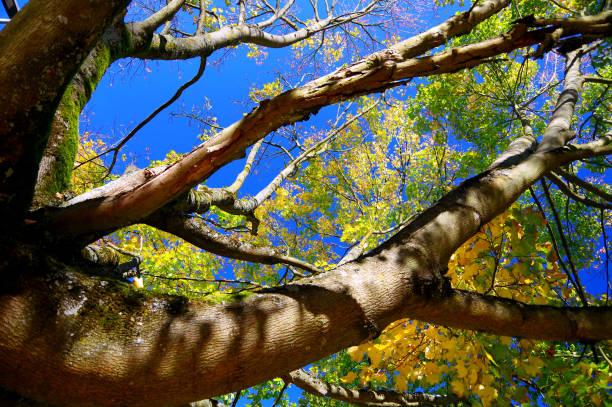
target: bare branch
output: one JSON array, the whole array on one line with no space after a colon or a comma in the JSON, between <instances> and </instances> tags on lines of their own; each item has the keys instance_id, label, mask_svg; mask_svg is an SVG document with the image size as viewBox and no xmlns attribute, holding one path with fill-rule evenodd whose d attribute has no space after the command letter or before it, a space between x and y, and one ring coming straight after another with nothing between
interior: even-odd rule
<instances>
[{"instance_id":1,"label":"bare branch","mask_svg":"<svg viewBox=\"0 0 612 407\"><path fill-rule=\"evenodd\" d=\"M611 85L612 85L612 79L599 77L593 76L588 76L584 78L584 82L597 83Z\"/></svg>"},{"instance_id":2,"label":"bare branch","mask_svg":"<svg viewBox=\"0 0 612 407\"><path fill-rule=\"evenodd\" d=\"M304 151L297 157L290 162L268 185L257 193L255 197L248 200L253 202L250 204L255 208L268 199L278 188L287 177L295 171L297 167L307 160L325 151L330 141L356 121L375 108L380 103L380 99L371 106L360 112L344 123L338 128L331 131L323 139Z\"/></svg>"},{"instance_id":3,"label":"bare branch","mask_svg":"<svg viewBox=\"0 0 612 407\"><path fill-rule=\"evenodd\" d=\"M237 177L233 184L226 188L229 193L236 194L243 184L247 176L250 172L253 163L259 149L264 139L261 139L253 146L247 158L247 160L243 169Z\"/></svg>"},{"instance_id":4,"label":"bare branch","mask_svg":"<svg viewBox=\"0 0 612 407\"><path fill-rule=\"evenodd\" d=\"M150 35L158 28L165 23L173 18L175 14L179 11L185 0L170 0L167 5L143 21L132 23L132 27L133 31L140 34L140 32Z\"/></svg>"},{"instance_id":5,"label":"bare branch","mask_svg":"<svg viewBox=\"0 0 612 407\"><path fill-rule=\"evenodd\" d=\"M285 382L291 383L297 386L303 390L318 397L325 397L334 399L349 403L365 406L412 407L440 405L450 405L464 400L453 395L443 395L420 393L404 393L386 390L358 390L331 384L310 375L303 370L299 369L293 371L282 377Z\"/></svg>"},{"instance_id":6,"label":"bare branch","mask_svg":"<svg viewBox=\"0 0 612 407\"><path fill-rule=\"evenodd\" d=\"M558 176L552 172L546 175L549 180L558 186L561 191L569 197L588 206L594 207L602 209L612 209L612 204L608 204L600 202L595 201L591 199L584 197L571 190L571 188Z\"/></svg>"},{"instance_id":7,"label":"bare branch","mask_svg":"<svg viewBox=\"0 0 612 407\"><path fill-rule=\"evenodd\" d=\"M276 22L279 19L284 18L284 17L286 13L289 9L295 2L295 0L288 0L286 4L284 5L282 9L275 9L274 14L273 16L257 24L258 28L264 28L269 26Z\"/></svg>"},{"instance_id":8,"label":"bare branch","mask_svg":"<svg viewBox=\"0 0 612 407\"><path fill-rule=\"evenodd\" d=\"M106 178L111 172L116 162L119 153L124 145L132 138L136 135L136 133L152 120L162 111L169 106L180 97L185 90L199 80L204 72L206 65L206 58L202 57L200 60L200 64L195 76L180 87L177 90L173 96L157 108L148 116L129 132L116 146L96 155L89 159L78 164L75 169L85 164L103 156L111 152L113 152L112 160L103 178Z\"/></svg>"},{"instance_id":9,"label":"bare branch","mask_svg":"<svg viewBox=\"0 0 612 407\"><path fill-rule=\"evenodd\" d=\"M582 88L583 78L580 72L580 58L581 54L578 50L566 55L566 72L564 86L558 99L553 114L540 143L538 147L538 151L544 151L561 147L574 137L574 133L570 129L575 106Z\"/></svg>"},{"instance_id":10,"label":"bare branch","mask_svg":"<svg viewBox=\"0 0 612 407\"><path fill-rule=\"evenodd\" d=\"M143 221L152 226L173 234L196 246L215 254L230 258L264 264L285 264L297 267L315 274L320 274L321 270L304 261L279 253L276 248L264 246L256 246L240 241L229 236L224 236L209 228L199 218L179 216L175 214L163 212L147 218Z\"/></svg>"},{"instance_id":11,"label":"bare branch","mask_svg":"<svg viewBox=\"0 0 612 407\"><path fill-rule=\"evenodd\" d=\"M609 202L612 202L612 194L609 193L588 182L583 180L575 175L568 172L560 168L554 170L554 172L562 176L570 182L592 193Z\"/></svg>"},{"instance_id":12,"label":"bare branch","mask_svg":"<svg viewBox=\"0 0 612 407\"><path fill-rule=\"evenodd\" d=\"M553 214L558 233L562 243L573 277L576 291L580 299L584 306L588 306L588 302L585 291L580 280L574 263L571 256L571 252L559 217L553 201L552 200L548 187L544 179L542 179L541 184L547 200Z\"/></svg>"},{"instance_id":13,"label":"bare branch","mask_svg":"<svg viewBox=\"0 0 612 407\"><path fill-rule=\"evenodd\" d=\"M165 280L176 281L184 281L201 282L212 283L235 284L239 284L248 285L254 287L262 287L261 285L255 282L248 280L222 279L215 279L197 278L184 276L174 277L153 274L146 272L141 272L141 275Z\"/></svg>"}]
</instances>

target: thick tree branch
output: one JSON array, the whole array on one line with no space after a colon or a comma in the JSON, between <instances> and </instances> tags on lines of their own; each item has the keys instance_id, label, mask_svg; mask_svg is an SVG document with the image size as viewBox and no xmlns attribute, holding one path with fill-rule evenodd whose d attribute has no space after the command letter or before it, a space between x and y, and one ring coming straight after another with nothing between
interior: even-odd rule
<instances>
[{"instance_id":1,"label":"thick tree branch","mask_svg":"<svg viewBox=\"0 0 612 407\"><path fill-rule=\"evenodd\" d=\"M488 171L467 180L374 251L336 269L290 285L261 291L240 301L217 304L144 293L126 298L115 286L69 272L54 274L55 282L36 275L22 277L13 290L0 296L0 384L32 397L67 404L113 405L118 400L133 406L151 406L192 401L232 392L283 374L346 347L376 337L386 325L400 318L410 318L456 328L471 329L508 336L569 341L596 341L612 337L612 307L558 307L529 305L515 301L452 289L441 275L452 253L486 223L505 210L534 182L558 165L563 154L554 151L534 152L519 163ZM101 315L114 316L109 329L99 323ZM111 310L100 308L98 300L101 296L114 305ZM49 310L44 316L31 310ZM23 263L24 259L15 259L23 269Z\"/></svg>"},{"instance_id":2,"label":"thick tree branch","mask_svg":"<svg viewBox=\"0 0 612 407\"><path fill-rule=\"evenodd\" d=\"M574 133L570 129L575 105L577 102L582 88L583 80L580 70L580 60L581 54L578 50L566 55L566 72L563 89L557 101L550 123L547 127L540 144L537 150L542 151L559 148L563 146L574 137Z\"/></svg>"},{"instance_id":3,"label":"thick tree branch","mask_svg":"<svg viewBox=\"0 0 612 407\"><path fill-rule=\"evenodd\" d=\"M362 9L343 16L334 17L329 16L325 19L319 20L307 26L285 35L276 35L268 33L262 30L269 21L265 21L263 26L246 26L227 26L215 32L187 38L178 38L154 34L150 40L143 36L141 40L135 42L135 52L129 56L156 59L185 59L200 56L207 56L215 50L230 45L234 45L240 42L270 47L280 47L290 45L324 29L351 21L361 16L369 10L375 2ZM470 32L475 25L501 10L509 4L510 0L488 0L475 7L468 12L452 17L445 22L410 39L410 43L403 49L402 58L412 58L445 43L450 38Z\"/></svg>"},{"instance_id":4,"label":"thick tree branch","mask_svg":"<svg viewBox=\"0 0 612 407\"><path fill-rule=\"evenodd\" d=\"M487 41L450 50L434 56L404 61L398 58L410 41L400 43L391 48L372 55L365 59L262 103L248 115L222 131L154 179L127 193L94 202L84 202L59 213L53 221L58 233L75 236L87 231L94 239L96 231L104 231L132 223L154 211L209 176L219 168L243 152L245 148L272 131L284 125L303 120L323 106L351 98L362 94L377 92L401 84L403 80L414 77L450 72L484 63L493 56L542 41L546 35L544 31L526 32L524 26L517 26L512 32Z\"/></svg>"},{"instance_id":5,"label":"thick tree branch","mask_svg":"<svg viewBox=\"0 0 612 407\"><path fill-rule=\"evenodd\" d=\"M291 383L297 386L303 390L318 397L325 397L334 399L349 403L368 406L411 407L441 405L449 405L457 403L462 400L455 395L443 395L420 393L403 393L394 391L382 390L358 390L336 385L330 384L312 376L300 369L290 372L282 377L285 382Z\"/></svg>"},{"instance_id":6,"label":"thick tree branch","mask_svg":"<svg viewBox=\"0 0 612 407\"><path fill-rule=\"evenodd\" d=\"M330 18L313 24L293 32L282 35L272 34L252 25L227 25L214 32L183 38L177 38L170 35L153 34L151 38L141 35L137 32L134 33L135 39L133 52L129 52L127 56L150 59L187 59L200 56L206 57L217 50L242 43L258 45L273 48L286 47L311 36L316 33L336 25L343 24L351 20L351 18L343 19L334 19Z\"/></svg>"},{"instance_id":7,"label":"thick tree branch","mask_svg":"<svg viewBox=\"0 0 612 407\"><path fill-rule=\"evenodd\" d=\"M48 139L51 123L60 99L73 75L114 17L120 13L129 2L128 0L112 0L100 2L58 1L31 0L0 32L0 87L3 93L0 97L0 151L0 213L7 222L19 222L31 202L37 177L39 163ZM32 61L45 61L38 63Z\"/></svg>"},{"instance_id":8,"label":"thick tree branch","mask_svg":"<svg viewBox=\"0 0 612 407\"><path fill-rule=\"evenodd\" d=\"M78 150L79 136L79 116L83 108L90 98L106 70L111 62L110 49L103 41L99 41L86 58L62 96L55 113L48 142L40 163L35 191L37 204L47 203L49 197L54 197L55 193L67 190L70 186L71 176L76 155Z\"/></svg>"},{"instance_id":9,"label":"thick tree branch","mask_svg":"<svg viewBox=\"0 0 612 407\"><path fill-rule=\"evenodd\" d=\"M595 157L612 154L612 131L598 139L588 143L582 144L571 144L559 151L560 159L560 164L563 164L582 159Z\"/></svg>"}]
</instances>

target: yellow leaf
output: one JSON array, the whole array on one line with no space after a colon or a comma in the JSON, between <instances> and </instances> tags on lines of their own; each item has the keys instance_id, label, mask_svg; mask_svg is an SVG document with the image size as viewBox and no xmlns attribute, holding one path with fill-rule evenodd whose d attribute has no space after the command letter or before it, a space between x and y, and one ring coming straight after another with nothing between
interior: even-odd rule
<instances>
[{"instance_id":1,"label":"yellow leaf","mask_svg":"<svg viewBox=\"0 0 612 407\"><path fill-rule=\"evenodd\" d=\"M455 380L450 382L453 393L459 396L459 397L463 397L465 393L465 387L462 381L458 380Z\"/></svg>"},{"instance_id":2,"label":"yellow leaf","mask_svg":"<svg viewBox=\"0 0 612 407\"><path fill-rule=\"evenodd\" d=\"M357 377L357 375L353 372L352 371L340 379L342 382L346 383L350 383L354 381Z\"/></svg>"},{"instance_id":3,"label":"yellow leaf","mask_svg":"<svg viewBox=\"0 0 612 407\"><path fill-rule=\"evenodd\" d=\"M465 366L466 365L461 364L456 366L457 373L459 378L465 378L468 372Z\"/></svg>"},{"instance_id":4,"label":"yellow leaf","mask_svg":"<svg viewBox=\"0 0 612 407\"><path fill-rule=\"evenodd\" d=\"M374 366L378 366L380 363L382 359L383 353L379 348L373 347L372 348L371 347L367 353L367 354L371 360L371 365Z\"/></svg>"},{"instance_id":5,"label":"yellow leaf","mask_svg":"<svg viewBox=\"0 0 612 407\"><path fill-rule=\"evenodd\" d=\"M476 369L471 369L469 372L468 376L468 380L471 385L475 385L478 380L478 371L477 373Z\"/></svg>"},{"instance_id":6,"label":"yellow leaf","mask_svg":"<svg viewBox=\"0 0 612 407\"><path fill-rule=\"evenodd\" d=\"M493 357L483 348L484 349L482 349L484 353L488 360L492 362L495 366L499 366L498 365L495 361Z\"/></svg>"},{"instance_id":7,"label":"yellow leaf","mask_svg":"<svg viewBox=\"0 0 612 407\"><path fill-rule=\"evenodd\" d=\"M357 362L361 360L363 356L363 352L358 346L354 346L347 349L347 353L353 361Z\"/></svg>"}]
</instances>

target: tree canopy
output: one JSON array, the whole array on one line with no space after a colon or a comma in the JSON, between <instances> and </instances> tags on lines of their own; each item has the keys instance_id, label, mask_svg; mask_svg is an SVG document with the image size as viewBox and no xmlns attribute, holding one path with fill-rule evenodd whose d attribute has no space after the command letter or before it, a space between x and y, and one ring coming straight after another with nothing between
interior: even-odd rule
<instances>
[{"instance_id":1,"label":"tree canopy","mask_svg":"<svg viewBox=\"0 0 612 407\"><path fill-rule=\"evenodd\" d=\"M31 0L0 32L0 214L4 228L0 235L0 384L5 402L66 406L236 406L241 397L251 404L293 405L286 392L288 385L302 389L299 406L332 406L343 403L381 407L440 405L565 405L610 406L612 318L608 236L611 228L612 191L607 171L611 166L612 4L608 1L477 0L470 5L436 2L447 20L418 22L419 4L380 0L368 2L240 0L236 3L194 0L134 1ZM167 100L119 139L104 138L79 129L81 113L113 64L127 59L141 75L142 61L199 59L199 69ZM243 117L228 126L215 112L213 94L202 98L201 106L180 108L174 103L205 74L207 65L232 58L231 52L244 52L240 62L255 71L270 48L287 48L275 80L258 83L243 100ZM131 140L157 116L169 113L177 120L190 120L197 146L190 152L170 152L138 169L123 158ZM223 188L208 185L209 178L237 159L242 168ZM253 180L256 170L265 182Z\"/></svg>"}]
</instances>

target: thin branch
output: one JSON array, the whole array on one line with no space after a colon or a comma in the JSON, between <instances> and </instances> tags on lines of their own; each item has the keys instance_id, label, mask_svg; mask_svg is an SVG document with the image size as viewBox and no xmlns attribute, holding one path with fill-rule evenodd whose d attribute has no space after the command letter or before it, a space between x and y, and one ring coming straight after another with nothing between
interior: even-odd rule
<instances>
[{"instance_id":1,"label":"thin branch","mask_svg":"<svg viewBox=\"0 0 612 407\"><path fill-rule=\"evenodd\" d=\"M198 282L215 283L234 284L238 284L249 285L255 287L265 287L260 284L249 280L220 279L195 278L183 276L177 277L164 276L150 273L146 272L141 272L141 275L156 278L172 281L187 281Z\"/></svg>"},{"instance_id":2,"label":"thin branch","mask_svg":"<svg viewBox=\"0 0 612 407\"><path fill-rule=\"evenodd\" d=\"M609 300L611 284L610 280L609 269L609 262L610 260L609 255L609 251L606 233L605 230L604 211L602 208L600 211L600 224L602 232L602 237L605 253L605 258L606 288L606 305L608 304Z\"/></svg>"},{"instance_id":3,"label":"thin branch","mask_svg":"<svg viewBox=\"0 0 612 407\"><path fill-rule=\"evenodd\" d=\"M197 72L194 77L179 88L172 97L156 109L125 136L116 146L101 153L81 163L75 167L75 169L84 164L90 161L92 161L112 151L113 155L111 163L108 168L106 173L103 178L106 178L111 172L116 162L119 153L121 149L130 139L134 137L137 132L157 116L158 114L169 106L180 97L185 90L200 79L205 70L206 64L206 58L202 57L200 59L200 64Z\"/></svg>"},{"instance_id":4,"label":"thin branch","mask_svg":"<svg viewBox=\"0 0 612 407\"><path fill-rule=\"evenodd\" d=\"M281 400L284 393L288 386L288 382L284 382L283 386L271 407L276 407Z\"/></svg>"},{"instance_id":5,"label":"thin branch","mask_svg":"<svg viewBox=\"0 0 612 407\"><path fill-rule=\"evenodd\" d=\"M258 28L264 28L269 26L274 23L280 18L284 18L285 15L288 10L295 2L295 0L289 0L282 9L276 9L273 16L268 19L257 24ZM295 29L296 28L292 26L292 28L294 28Z\"/></svg>"},{"instance_id":6,"label":"thin branch","mask_svg":"<svg viewBox=\"0 0 612 407\"><path fill-rule=\"evenodd\" d=\"M186 217L171 213L161 212L145 218L144 222L159 229L173 234L198 247L215 254L234 259L265 264L284 264L296 267L314 274L318 274L323 271L304 261L279 253L277 248L266 246L256 246L219 233L208 227L199 218Z\"/></svg>"},{"instance_id":7,"label":"thin branch","mask_svg":"<svg viewBox=\"0 0 612 407\"><path fill-rule=\"evenodd\" d=\"M225 189L232 194L236 194L243 184L247 176L250 172L253 163L259 149L262 143L263 139L261 139L253 146L248 156L247 160L243 169L239 174L235 180L233 184L226 188Z\"/></svg>"},{"instance_id":8,"label":"thin branch","mask_svg":"<svg viewBox=\"0 0 612 407\"><path fill-rule=\"evenodd\" d=\"M588 182L583 180L575 175L568 172L562 169L558 168L553 171L566 179L570 182L594 194L608 202L612 202L612 194L602 190L594 185Z\"/></svg>"},{"instance_id":9,"label":"thin branch","mask_svg":"<svg viewBox=\"0 0 612 407\"><path fill-rule=\"evenodd\" d=\"M450 405L465 400L453 395L443 395L420 393L404 393L386 390L357 390L346 387L334 385L321 380L312 376L301 369L293 371L282 377L285 381L293 384L305 391L313 395L320 397L325 397L364 406L380 406L409 407L433 405Z\"/></svg>"},{"instance_id":10,"label":"thin branch","mask_svg":"<svg viewBox=\"0 0 612 407\"><path fill-rule=\"evenodd\" d=\"M578 12L563 5L555 0L549 0L558 7L573 14L578 14Z\"/></svg>"},{"instance_id":11,"label":"thin branch","mask_svg":"<svg viewBox=\"0 0 612 407\"><path fill-rule=\"evenodd\" d=\"M586 296L585 291L579 279L578 273L572 260L568 242L567 242L558 213L550 195L549 189L544 180L541 180L541 184L547 200L553 214L558 233L560 237L571 270L574 278L576 291L584 306L588 306L588 302Z\"/></svg>"},{"instance_id":12,"label":"thin branch","mask_svg":"<svg viewBox=\"0 0 612 407\"><path fill-rule=\"evenodd\" d=\"M608 204L595 201L591 199L584 197L573 191L571 189L561 178L552 172L545 176L556 185L564 194L573 199L585 205L597 208L604 209L612 209L612 204Z\"/></svg>"},{"instance_id":13,"label":"thin branch","mask_svg":"<svg viewBox=\"0 0 612 407\"><path fill-rule=\"evenodd\" d=\"M231 405L231 407L236 407L241 395L242 391L241 389L240 391L236 392L236 394L233 401Z\"/></svg>"},{"instance_id":14,"label":"thin branch","mask_svg":"<svg viewBox=\"0 0 612 407\"><path fill-rule=\"evenodd\" d=\"M140 31L151 34L159 27L166 22L172 19L177 12L179 11L185 0L172 0L164 7L143 21L132 23L132 27L135 32Z\"/></svg>"},{"instance_id":15,"label":"thin branch","mask_svg":"<svg viewBox=\"0 0 612 407\"><path fill-rule=\"evenodd\" d=\"M576 289L577 286L575 282L562 257L556 238L544 211L543 207L534 191L532 187L529 188L530 193L536 204L540 213L544 219L546 227L552 243L557 260L561 266L561 267L574 288Z\"/></svg>"},{"instance_id":16,"label":"thin branch","mask_svg":"<svg viewBox=\"0 0 612 407\"><path fill-rule=\"evenodd\" d=\"M611 85L612 85L612 79L593 76L588 76L584 78L584 82L597 83Z\"/></svg>"},{"instance_id":17,"label":"thin branch","mask_svg":"<svg viewBox=\"0 0 612 407\"><path fill-rule=\"evenodd\" d=\"M306 150L287 165L268 185L257 193L255 197L254 197L249 200L254 202L254 207L258 206L263 202L267 200L289 175L293 173L298 166L305 161L324 151L329 142L353 123L375 108L379 104L381 99L379 99L371 106L357 114L337 128L328 133L326 137Z\"/></svg>"}]
</instances>

